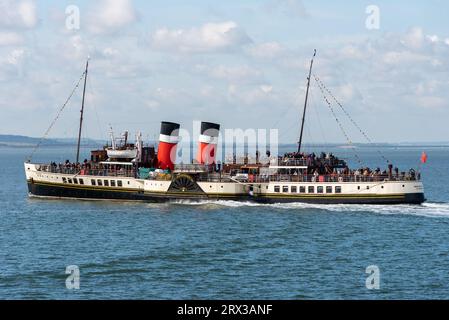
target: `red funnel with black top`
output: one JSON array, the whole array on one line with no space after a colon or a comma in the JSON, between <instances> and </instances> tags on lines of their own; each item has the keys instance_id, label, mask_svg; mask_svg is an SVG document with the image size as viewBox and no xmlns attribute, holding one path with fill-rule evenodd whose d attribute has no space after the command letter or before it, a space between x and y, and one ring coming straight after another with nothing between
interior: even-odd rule
<instances>
[{"instance_id":1,"label":"red funnel with black top","mask_svg":"<svg viewBox=\"0 0 449 320\"><path fill-rule=\"evenodd\" d=\"M201 164L207 164L205 165L215 164L216 156L216 150L217 148L220 125L218 124L207 122L201 122L201 134L199 138L199 145L197 157L197 161Z\"/></svg>"},{"instance_id":2,"label":"red funnel with black top","mask_svg":"<svg viewBox=\"0 0 449 320\"><path fill-rule=\"evenodd\" d=\"M177 145L179 141L179 133L180 125L176 123L168 122L162 122L161 126L158 151L157 155L158 161L158 169L168 169L173 170L176 159Z\"/></svg>"}]
</instances>

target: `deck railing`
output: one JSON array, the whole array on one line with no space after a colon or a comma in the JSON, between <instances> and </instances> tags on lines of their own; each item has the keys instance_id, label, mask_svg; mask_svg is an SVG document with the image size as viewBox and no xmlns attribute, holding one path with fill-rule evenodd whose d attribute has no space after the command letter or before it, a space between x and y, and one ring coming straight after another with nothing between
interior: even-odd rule
<instances>
[{"instance_id":1,"label":"deck railing","mask_svg":"<svg viewBox=\"0 0 449 320\"><path fill-rule=\"evenodd\" d=\"M293 158L281 158L279 159L273 159L269 162L271 166L286 167L313 167L317 164L317 160L314 160L310 158L303 158L299 159ZM328 158L330 159L324 158L326 159L319 159L319 164L337 168L347 166L344 160L333 158Z\"/></svg>"},{"instance_id":2,"label":"deck railing","mask_svg":"<svg viewBox=\"0 0 449 320\"><path fill-rule=\"evenodd\" d=\"M122 169L117 170L111 169L101 169L97 168L93 169L89 168L83 168L67 166L40 165L39 171L52 173L72 175L78 175L82 176L86 175L99 176L124 177L136 177L136 171L132 169L128 170Z\"/></svg>"},{"instance_id":3,"label":"deck railing","mask_svg":"<svg viewBox=\"0 0 449 320\"><path fill-rule=\"evenodd\" d=\"M420 173L416 173L412 171L407 173L379 174L364 175L360 174L342 174L320 175L305 175L299 174L295 175L279 174L254 174L232 175L228 173L213 173L203 172L197 176L197 181L220 182L226 182L237 181L243 183L289 182L327 183L365 182L402 181L421 181ZM138 177L135 169L126 169L113 170L115 169L84 168L65 166L40 165L38 168L39 171L52 173L84 176L88 175L95 176L123 177L136 178ZM150 180L171 180L173 174L167 173L158 173L148 178Z\"/></svg>"},{"instance_id":4,"label":"deck railing","mask_svg":"<svg viewBox=\"0 0 449 320\"><path fill-rule=\"evenodd\" d=\"M378 174L366 176L364 175L345 175L341 174L327 175L321 175L317 176L313 175L269 175L269 182L299 182L322 183L338 183L336 182L344 183L353 182L358 183L369 182L371 183L387 181L420 181L420 174L401 173L399 174L394 174L390 175ZM257 176L256 179L257 182Z\"/></svg>"},{"instance_id":5,"label":"deck railing","mask_svg":"<svg viewBox=\"0 0 449 320\"><path fill-rule=\"evenodd\" d=\"M176 164L174 170L176 172L195 173L200 173L210 171L210 168L207 166L203 164Z\"/></svg>"}]
</instances>

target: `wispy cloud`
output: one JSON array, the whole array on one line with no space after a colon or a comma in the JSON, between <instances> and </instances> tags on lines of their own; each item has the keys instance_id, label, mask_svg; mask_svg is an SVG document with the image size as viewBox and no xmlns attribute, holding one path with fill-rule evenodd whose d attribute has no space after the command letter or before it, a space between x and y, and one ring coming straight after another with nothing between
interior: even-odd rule
<instances>
[{"instance_id":1,"label":"wispy cloud","mask_svg":"<svg viewBox=\"0 0 449 320\"><path fill-rule=\"evenodd\" d=\"M89 30L95 34L112 34L136 22L138 16L132 0L101 0L95 3L88 16L88 24Z\"/></svg>"},{"instance_id":2,"label":"wispy cloud","mask_svg":"<svg viewBox=\"0 0 449 320\"><path fill-rule=\"evenodd\" d=\"M208 52L225 51L234 49L251 42L251 40L244 30L238 26L236 22L232 21L217 23L207 23L199 27L195 27L184 29L175 29L161 28L152 33L151 44L154 49L173 51L184 53L201 53Z\"/></svg>"},{"instance_id":3,"label":"wispy cloud","mask_svg":"<svg viewBox=\"0 0 449 320\"><path fill-rule=\"evenodd\" d=\"M0 31L0 46L17 46L23 44L24 39L23 38L19 33L8 31Z\"/></svg>"},{"instance_id":4,"label":"wispy cloud","mask_svg":"<svg viewBox=\"0 0 449 320\"><path fill-rule=\"evenodd\" d=\"M87 109L95 107L104 123L152 121L154 125L141 124L127 129L144 129L149 133L157 131L157 122L164 118L187 123L194 119L213 118L225 125L243 127L250 125L261 127L280 126L286 141L294 141L297 133L299 114L303 104L307 71L314 48L319 49L314 70L354 116L379 140L385 140L395 133L400 140L421 138L415 127L423 126L426 139L437 139L432 128L445 128L445 121L449 116L449 35L443 27L413 26L413 21L400 28L371 33L363 29L364 10L360 11L361 30L354 31L311 15L306 19L288 19L285 15L289 10L299 18L310 12L320 11L324 17L329 11L327 7L307 2L307 10L302 12L302 1L275 1L270 21L265 21L268 13L255 4L253 10L239 12L238 8L247 7L239 2L223 3L222 7L229 7L219 16L210 16L207 9L193 8L180 1L177 5L156 5L146 2L120 0L116 1L83 2L81 13L81 29L62 33L64 26L64 9L35 1L20 0L16 1L0 0L0 107L2 111L1 131L33 135L39 135L82 72L86 57L91 56L91 75L89 79ZM313 121L314 108L319 108L320 118L331 138L339 136L335 123L326 121L328 111L317 88L312 84L310 117L307 122L313 135L319 126ZM73 125L73 118L78 116L79 95L75 95L66 122L55 128L55 135L67 132ZM316 18L326 32L299 33L301 26ZM89 135L99 136L97 124L89 126L92 117L87 116L86 131ZM60 12L56 20L44 13ZM185 10L196 13L186 18ZM423 117L431 117L432 121L422 121ZM31 115L30 119L23 117L24 112ZM382 130L376 127L382 121ZM344 15L343 9L335 14Z\"/></svg>"},{"instance_id":5,"label":"wispy cloud","mask_svg":"<svg viewBox=\"0 0 449 320\"><path fill-rule=\"evenodd\" d=\"M0 3L0 27L5 28L17 29L28 28L33 28L37 26L38 22L36 3L34 0L2 0Z\"/></svg>"}]
</instances>

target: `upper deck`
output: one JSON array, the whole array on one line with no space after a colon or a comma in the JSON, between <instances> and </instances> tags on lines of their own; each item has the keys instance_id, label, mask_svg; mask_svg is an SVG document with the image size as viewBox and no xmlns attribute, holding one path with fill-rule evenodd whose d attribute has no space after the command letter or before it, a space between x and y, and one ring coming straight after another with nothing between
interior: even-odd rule
<instances>
[{"instance_id":1,"label":"upper deck","mask_svg":"<svg viewBox=\"0 0 449 320\"><path fill-rule=\"evenodd\" d=\"M218 170L214 167L194 164L182 165L177 165L173 173L167 172L155 172L151 175L144 178L140 177L138 171L132 166L119 166L115 165L93 167L87 168L83 166L70 165L40 164L35 166L37 171L66 175L80 176L111 177L118 177L166 181L172 179L174 175L183 174L190 174L195 176L196 181L251 183L285 182L308 183L340 183L371 182L369 183L388 181L420 181L421 177L420 173L416 173L412 170L408 172L388 173L380 173L372 172L368 174L357 171L347 174L340 173L324 174L309 174L298 171L289 174L281 173L277 170L254 174L237 170L226 172ZM304 163L301 161L292 162L283 162L284 166L280 165L279 168L299 168L308 167L297 165Z\"/></svg>"}]
</instances>

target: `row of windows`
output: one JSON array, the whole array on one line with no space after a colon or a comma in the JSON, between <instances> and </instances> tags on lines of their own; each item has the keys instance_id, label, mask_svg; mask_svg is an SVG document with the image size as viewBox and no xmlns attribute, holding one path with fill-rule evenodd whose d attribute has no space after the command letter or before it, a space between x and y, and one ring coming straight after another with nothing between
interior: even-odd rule
<instances>
[{"instance_id":1,"label":"row of windows","mask_svg":"<svg viewBox=\"0 0 449 320\"><path fill-rule=\"evenodd\" d=\"M63 183L73 184L77 184L84 185L84 180L80 178L67 178L63 177L62 179Z\"/></svg>"},{"instance_id":2,"label":"row of windows","mask_svg":"<svg viewBox=\"0 0 449 320\"><path fill-rule=\"evenodd\" d=\"M103 186L110 187L108 186L115 187L122 187L123 185L122 181L120 180L103 180L99 179L95 180L96 179L91 179L91 185L94 186L98 185L99 186ZM81 178L68 178L62 177L63 183L74 184L84 185L84 180Z\"/></svg>"},{"instance_id":3,"label":"row of windows","mask_svg":"<svg viewBox=\"0 0 449 320\"><path fill-rule=\"evenodd\" d=\"M306 186L294 186L283 186L282 189L282 193L298 193L298 189L300 194L301 193L306 193L307 189L307 193L315 193L315 186L309 186L306 188ZM331 194L332 193L341 193L342 191L342 187L340 186L335 186L335 188L331 186L320 186L316 187L316 193L322 194L325 193ZM274 188L274 192L279 193L281 192L281 187L279 186L275 186Z\"/></svg>"},{"instance_id":4,"label":"row of windows","mask_svg":"<svg viewBox=\"0 0 449 320\"><path fill-rule=\"evenodd\" d=\"M99 186L103 186L103 185L107 187L111 186L112 187L122 187L123 185L123 184L121 180L114 181L116 180L106 180L96 179L98 180L92 179L91 182L92 186L98 185Z\"/></svg>"}]
</instances>

